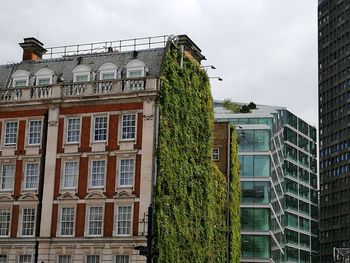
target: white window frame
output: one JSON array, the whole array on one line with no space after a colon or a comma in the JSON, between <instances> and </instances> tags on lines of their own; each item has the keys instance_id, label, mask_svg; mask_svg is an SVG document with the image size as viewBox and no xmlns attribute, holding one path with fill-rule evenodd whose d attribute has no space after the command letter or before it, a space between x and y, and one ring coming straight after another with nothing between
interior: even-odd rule
<instances>
[{"instance_id":1,"label":"white window frame","mask_svg":"<svg viewBox=\"0 0 350 263\"><path fill-rule=\"evenodd\" d=\"M15 165L12 163L1 163L1 167L0 182L0 191L12 191L13 189L15 173L15 169L16 169ZM11 166L12 168L11 175L9 176L5 176L4 171L4 167L6 166ZM11 181L12 182L8 183L12 185L9 187L3 187L5 177L8 178L9 178L11 177Z\"/></svg>"},{"instance_id":2,"label":"white window frame","mask_svg":"<svg viewBox=\"0 0 350 263\"><path fill-rule=\"evenodd\" d=\"M137 136L137 113L133 112L134 113L123 113L121 116L121 121L120 128L121 126L120 133L120 139L123 141L132 141L136 140ZM124 117L128 116L132 116L133 115L135 119L135 125L133 126L124 126ZM124 133L124 129L130 128L133 127L134 129L134 136L129 138L128 138L127 134L131 131L127 131ZM131 121L129 120L125 120L125 122ZM124 134L125 134L127 135L125 137Z\"/></svg>"},{"instance_id":3,"label":"white window frame","mask_svg":"<svg viewBox=\"0 0 350 263\"><path fill-rule=\"evenodd\" d=\"M86 255L85 262L85 263L100 263L101 259L101 256L99 255ZM94 261L90 261L88 262L88 257L96 257L97 259L98 260L95 259Z\"/></svg>"},{"instance_id":4,"label":"white window frame","mask_svg":"<svg viewBox=\"0 0 350 263\"><path fill-rule=\"evenodd\" d=\"M103 189L105 188L106 178L107 163L106 159L91 159L90 162L90 171L88 180L89 182L88 184L90 189ZM93 185L93 179L92 177L94 173L94 163L97 162L104 162L103 169L104 173L103 174L103 185Z\"/></svg>"},{"instance_id":5,"label":"white window frame","mask_svg":"<svg viewBox=\"0 0 350 263\"><path fill-rule=\"evenodd\" d=\"M4 144L5 148L7 146L11 147L16 146L18 137L18 120L7 120L6 122L5 120L4 131ZM10 135L15 135L10 137L10 139L8 138L9 132L7 125L11 123L14 124L15 122L15 128L12 128L13 130L15 129L15 133L11 131ZM13 143L12 139L14 137L14 141Z\"/></svg>"},{"instance_id":6,"label":"white window frame","mask_svg":"<svg viewBox=\"0 0 350 263\"><path fill-rule=\"evenodd\" d=\"M21 254L23 255L18 255L18 263L32 263L33 261L33 255L31 254ZM25 260L21 260L21 257L26 257L29 259Z\"/></svg>"},{"instance_id":7,"label":"white window frame","mask_svg":"<svg viewBox=\"0 0 350 263\"><path fill-rule=\"evenodd\" d=\"M66 117L66 144L78 144L80 143L81 133L81 117L76 116ZM79 129L70 129L70 120L78 120L79 125ZM70 132L77 132L78 130L78 135L74 134L75 135L70 136ZM69 141L69 138L76 138L76 136L78 137L77 140L75 140ZM76 122L74 128L76 128Z\"/></svg>"},{"instance_id":8,"label":"white window frame","mask_svg":"<svg viewBox=\"0 0 350 263\"><path fill-rule=\"evenodd\" d=\"M12 216L12 212L10 207L4 207L0 208L0 226L3 228L0 228L0 238L8 237L10 236L11 224ZM8 221L6 220L7 218L8 216ZM7 213L8 215L5 214Z\"/></svg>"},{"instance_id":9,"label":"white window frame","mask_svg":"<svg viewBox=\"0 0 350 263\"><path fill-rule=\"evenodd\" d=\"M135 59L131 61L126 65L127 71L127 78L131 78L130 75L131 72L136 71L141 71L141 76L134 77L137 78L143 78L145 75L145 66L144 62L143 62L139 60Z\"/></svg>"},{"instance_id":10,"label":"white window frame","mask_svg":"<svg viewBox=\"0 0 350 263\"><path fill-rule=\"evenodd\" d=\"M74 83L79 82L89 82L90 80L91 70L88 66L84 65L79 65L75 67L72 72L73 72L73 81ZM78 81L78 78L83 76L86 76L86 80L80 81Z\"/></svg>"},{"instance_id":11,"label":"white window frame","mask_svg":"<svg viewBox=\"0 0 350 263\"><path fill-rule=\"evenodd\" d=\"M28 137L27 141L28 145L35 145L33 146L40 145L41 143L41 139L43 124L42 119L31 119L33 120L29 120L28 128L27 133L28 131ZM36 129L34 132L30 130L33 128L32 125L34 123L35 123L38 122L40 123L40 129L39 133ZM35 136L34 137L34 142L31 142L31 139L33 139L31 136ZM39 138L38 140L36 139Z\"/></svg>"},{"instance_id":12,"label":"white window frame","mask_svg":"<svg viewBox=\"0 0 350 263\"><path fill-rule=\"evenodd\" d=\"M26 190L37 190L40 173L40 163L38 162L26 162L24 168L24 172L23 189ZM28 177L36 177L36 179L35 183L35 187L28 187L27 185L28 181ZM28 169L30 165L31 167L32 165L36 165L37 167L36 172L36 176L35 175L35 174L28 173L29 171ZM35 171L31 169L30 171L31 171Z\"/></svg>"},{"instance_id":13,"label":"white window frame","mask_svg":"<svg viewBox=\"0 0 350 263\"><path fill-rule=\"evenodd\" d=\"M132 158L120 158L118 161L118 184L117 184L119 188L133 188L134 186L135 179L136 161L134 157L130 157ZM122 162L124 162L125 161L132 161L133 163L132 172L132 177L131 179L132 183L130 184L122 184Z\"/></svg>"},{"instance_id":14,"label":"white window frame","mask_svg":"<svg viewBox=\"0 0 350 263\"><path fill-rule=\"evenodd\" d=\"M93 135L92 141L95 142L106 142L108 140L108 136L109 120L108 115L104 114L106 115L97 115L93 116L93 121L92 130L93 128L92 137ZM98 118L106 118L106 126L102 128L98 128L98 129L95 127L96 123L96 119L100 119ZM97 129L98 130L105 130L105 135L104 133L105 139L101 139L97 138L96 140L96 136L101 136L101 134L99 135L96 134Z\"/></svg>"},{"instance_id":15,"label":"white window frame","mask_svg":"<svg viewBox=\"0 0 350 263\"><path fill-rule=\"evenodd\" d=\"M12 87L16 88L21 87L25 87L29 85L29 79L30 73L24 70L18 70L12 74ZM17 85L18 82L23 82L24 80L25 84L26 85Z\"/></svg>"},{"instance_id":16,"label":"white window frame","mask_svg":"<svg viewBox=\"0 0 350 263\"><path fill-rule=\"evenodd\" d=\"M106 63L105 63L99 67L99 80L103 81L104 80L113 80L117 78L117 67L113 64L109 62L108 62ZM106 74L113 74L113 78L104 79L103 76Z\"/></svg>"},{"instance_id":17,"label":"white window frame","mask_svg":"<svg viewBox=\"0 0 350 263\"><path fill-rule=\"evenodd\" d=\"M219 161L220 159L220 148L216 147L212 149L212 160L215 161Z\"/></svg>"},{"instance_id":18,"label":"white window frame","mask_svg":"<svg viewBox=\"0 0 350 263\"><path fill-rule=\"evenodd\" d=\"M21 210L20 219L20 223L19 232L20 230L19 236L24 237L33 237L35 236L36 216L37 212L35 207L22 207ZM23 234L23 229L24 231L23 224L25 223L24 220L24 211L29 209L34 210L34 220L32 221L28 221L27 224L32 224L33 226L32 231L31 229L32 234Z\"/></svg>"},{"instance_id":19,"label":"white window frame","mask_svg":"<svg viewBox=\"0 0 350 263\"><path fill-rule=\"evenodd\" d=\"M79 161L77 160L66 160L63 162L62 171L62 177L61 189L64 190L76 190L78 184L79 170ZM66 186L66 184L65 184L67 177L66 179L67 173L66 175L67 163L76 163L76 171L74 183L74 186ZM69 174L68 176L72 176L74 174Z\"/></svg>"},{"instance_id":20,"label":"white window frame","mask_svg":"<svg viewBox=\"0 0 350 263\"><path fill-rule=\"evenodd\" d=\"M57 258L57 263L71 263L72 261L72 256L70 255L58 255Z\"/></svg>"},{"instance_id":21,"label":"white window frame","mask_svg":"<svg viewBox=\"0 0 350 263\"><path fill-rule=\"evenodd\" d=\"M113 263L129 263L130 261L130 255L125 254L123 255L115 255L115 262ZM120 257L120 259L117 258Z\"/></svg>"},{"instance_id":22,"label":"white window frame","mask_svg":"<svg viewBox=\"0 0 350 263\"><path fill-rule=\"evenodd\" d=\"M58 236L65 237L70 237L75 235L75 230L76 212L76 207L72 206L62 206L61 208L60 206L59 223L59 231ZM64 216L63 211L65 209L73 209L73 218L71 221L65 220L67 221L62 221L64 220L63 217ZM64 234L62 233L63 229L63 224L64 222L68 224L72 224L71 233L72 234Z\"/></svg>"},{"instance_id":23,"label":"white window frame","mask_svg":"<svg viewBox=\"0 0 350 263\"><path fill-rule=\"evenodd\" d=\"M103 236L104 232L104 210L105 210L103 205L98 204L94 205L96 204L87 206L87 214L86 219L87 217L86 224L86 236L95 237ZM97 208L101 209L101 219L99 220L94 220L94 222L99 222L101 223L100 228L99 227L101 233L99 234L90 233L90 228L90 224L92 220L91 215L91 209L93 208ZM93 232L92 230L91 232Z\"/></svg>"},{"instance_id":24,"label":"white window frame","mask_svg":"<svg viewBox=\"0 0 350 263\"><path fill-rule=\"evenodd\" d=\"M133 228L133 205L129 204L116 204L115 207L115 218L114 223L115 221L114 228L114 236L132 236ZM121 215L120 216L119 208L127 208L125 207L130 207L130 219L128 220L119 220ZM119 230L120 229L119 225L120 221L127 222L131 223L130 224L130 227L121 227L121 229L129 229L129 232L127 233L120 233ZM122 232L124 232L123 230Z\"/></svg>"},{"instance_id":25,"label":"white window frame","mask_svg":"<svg viewBox=\"0 0 350 263\"><path fill-rule=\"evenodd\" d=\"M53 77L54 73L53 71L47 68L43 68L39 70L35 73L36 80L35 81L35 85L38 86L45 86L52 85L53 81ZM42 80L48 80L48 83L40 84L41 79Z\"/></svg>"}]
</instances>

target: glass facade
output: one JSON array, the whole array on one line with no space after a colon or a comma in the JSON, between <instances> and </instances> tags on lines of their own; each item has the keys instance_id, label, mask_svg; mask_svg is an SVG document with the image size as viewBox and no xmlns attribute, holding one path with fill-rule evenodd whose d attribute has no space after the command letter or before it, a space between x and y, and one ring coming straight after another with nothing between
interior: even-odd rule
<instances>
[{"instance_id":1,"label":"glass facade","mask_svg":"<svg viewBox=\"0 0 350 263\"><path fill-rule=\"evenodd\" d=\"M216 121L225 121L235 125L239 143L239 153L241 184L241 240L242 262L286 262L316 262L315 257L318 253L318 204L316 144L316 130L305 122L285 109L266 106L258 106L256 110L246 114L220 113L220 118L216 117ZM216 107L220 107L220 104L216 103Z\"/></svg>"}]
</instances>

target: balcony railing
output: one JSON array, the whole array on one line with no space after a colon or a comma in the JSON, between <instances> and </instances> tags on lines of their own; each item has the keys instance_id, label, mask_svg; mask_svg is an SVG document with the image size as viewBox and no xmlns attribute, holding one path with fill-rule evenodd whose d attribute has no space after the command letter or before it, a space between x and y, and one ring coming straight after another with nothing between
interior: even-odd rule
<instances>
[{"instance_id":1,"label":"balcony railing","mask_svg":"<svg viewBox=\"0 0 350 263\"><path fill-rule=\"evenodd\" d=\"M126 94L130 94L135 92L148 91L156 91L158 86L158 79L153 77L144 77L142 78L132 78L115 80L74 83L59 83L51 85L16 88L0 89L0 102L4 103L14 101L25 101L49 99L57 99L62 98L62 99L97 95L102 96L106 96Z\"/></svg>"}]
</instances>

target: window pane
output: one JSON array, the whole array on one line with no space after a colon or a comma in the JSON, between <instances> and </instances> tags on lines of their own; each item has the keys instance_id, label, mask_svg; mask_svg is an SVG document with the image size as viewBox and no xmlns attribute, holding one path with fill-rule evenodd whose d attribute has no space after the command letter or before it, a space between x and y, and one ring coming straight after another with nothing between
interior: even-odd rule
<instances>
[{"instance_id":1,"label":"window pane","mask_svg":"<svg viewBox=\"0 0 350 263\"><path fill-rule=\"evenodd\" d=\"M50 85L50 78L40 78L42 79L38 79L38 85Z\"/></svg>"},{"instance_id":2,"label":"window pane","mask_svg":"<svg viewBox=\"0 0 350 263\"><path fill-rule=\"evenodd\" d=\"M268 151L269 149L269 131L267 130L255 130L254 133L254 150L257 151Z\"/></svg>"},{"instance_id":3,"label":"window pane","mask_svg":"<svg viewBox=\"0 0 350 263\"><path fill-rule=\"evenodd\" d=\"M89 210L88 234L91 235L102 235L102 216L103 208L101 207L90 207Z\"/></svg>"},{"instance_id":4,"label":"window pane","mask_svg":"<svg viewBox=\"0 0 350 263\"><path fill-rule=\"evenodd\" d=\"M67 188L72 189L76 188L77 177L78 171L78 163L75 161L68 161L70 162L65 162L64 166L63 181L63 188Z\"/></svg>"},{"instance_id":5,"label":"window pane","mask_svg":"<svg viewBox=\"0 0 350 263\"><path fill-rule=\"evenodd\" d=\"M13 85L16 87L20 87L27 86L27 80L25 79L23 80L14 80L15 84Z\"/></svg>"},{"instance_id":6,"label":"window pane","mask_svg":"<svg viewBox=\"0 0 350 263\"><path fill-rule=\"evenodd\" d=\"M40 144L41 140L41 120L33 120L29 122L29 130L28 143L31 144Z\"/></svg>"},{"instance_id":7,"label":"window pane","mask_svg":"<svg viewBox=\"0 0 350 263\"><path fill-rule=\"evenodd\" d=\"M241 208L241 225L243 230L251 230L266 231L270 230L270 218L269 209L257 208Z\"/></svg>"},{"instance_id":8,"label":"window pane","mask_svg":"<svg viewBox=\"0 0 350 263\"><path fill-rule=\"evenodd\" d=\"M35 208L23 208L22 211L22 227L21 232L22 236L32 236L34 235L35 217Z\"/></svg>"},{"instance_id":9,"label":"window pane","mask_svg":"<svg viewBox=\"0 0 350 263\"><path fill-rule=\"evenodd\" d=\"M107 137L107 116L98 116L94 118L94 140L97 141L105 141Z\"/></svg>"},{"instance_id":10,"label":"window pane","mask_svg":"<svg viewBox=\"0 0 350 263\"><path fill-rule=\"evenodd\" d=\"M92 161L92 167L90 179L90 187L104 188L105 168L105 160L94 160L96 161Z\"/></svg>"},{"instance_id":11,"label":"window pane","mask_svg":"<svg viewBox=\"0 0 350 263\"><path fill-rule=\"evenodd\" d=\"M17 121L7 121L5 125L5 145L14 145L16 144L17 136Z\"/></svg>"},{"instance_id":12,"label":"window pane","mask_svg":"<svg viewBox=\"0 0 350 263\"><path fill-rule=\"evenodd\" d=\"M78 143L80 139L80 118L68 118L67 121L67 142L70 143Z\"/></svg>"},{"instance_id":13,"label":"window pane","mask_svg":"<svg viewBox=\"0 0 350 263\"><path fill-rule=\"evenodd\" d=\"M86 263L99 263L100 261L100 256L98 255L88 255L86 259Z\"/></svg>"},{"instance_id":14,"label":"window pane","mask_svg":"<svg viewBox=\"0 0 350 263\"><path fill-rule=\"evenodd\" d=\"M58 258L58 263L70 263L71 261L71 256L69 255L59 255Z\"/></svg>"},{"instance_id":15,"label":"window pane","mask_svg":"<svg viewBox=\"0 0 350 263\"><path fill-rule=\"evenodd\" d=\"M111 73L102 73L102 80L110 80L115 79L115 75L112 71Z\"/></svg>"},{"instance_id":16,"label":"window pane","mask_svg":"<svg viewBox=\"0 0 350 263\"><path fill-rule=\"evenodd\" d=\"M242 203L247 204L268 204L269 202L269 183L267 182L243 182L242 185L242 194L241 192L242 198Z\"/></svg>"},{"instance_id":17,"label":"window pane","mask_svg":"<svg viewBox=\"0 0 350 263\"><path fill-rule=\"evenodd\" d=\"M136 121L136 115L134 114L125 114L123 115L122 116L122 139L135 139Z\"/></svg>"},{"instance_id":18,"label":"window pane","mask_svg":"<svg viewBox=\"0 0 350 263\"><path fill-rule=\"evenodd\" d=\"M119 206L117 210L117 235L130 235L131 233L131 206Z\"/></svg>"},{"instance_id":19,"label":"window pane","mask_svg":"<svg viewBox=\"0 0 350 263\"><path fill-rule=\"evenodd\" d=\"M0 236L7 236L9 235L9 231L10 223L11 213L10 209L0 209Z\"/></svg>"},{"instance_id":20,"label":"window pane","mask_svg":"<svg viewBox=\"0 0 350 263\"><path fill-rule=\"evenodd\" d=\"M254 176L261 176L268 177L270 174L270 160L269 156L254 156Z\"/></svg>"},{"instance_id":21,"label":"window pane","mask_svg":"<svg viewBox=\"0 0 350 263\"><path fill-rule=\"evenodd\" d=\"M270 256L270 237L268 236L259 236L243 235L242 238L242 257L245 258L269 258Z\"/></svg>"},{"instance_id":22,"label":"window pane","mask_svg":"<svg viewBox=\"0 0 350 263\"><path fill-rule=\"evenodd\" d=\"M128 70L128 77L133 78L138 77L142 77L142 70Z\"/></svg>"},{"instance_id":23,"label":"window pane","mask_svg":"<svg viewBox=\"0 0 350 263\"><path fill-rule=\"evenodd\" d=\"M133 186L134 168L134 159L122 159L121 161L120 159L119 176L119 185L122 186Z\"/></svg>"},{"instance_id":24,"label":"window pane","mask_svg":"<svg viewBox=\"0 0 350 263\"><path fill-rule=\"evenodd\" d=\"M74 224L75 210L76 209L69 207L71 208L62 208L61 213L61 235L65 235L65 236L69 235L73 235Z\"/></svg>"},{"instance_id":25,"label":"window pane","mask_svg":"<svg viewBox=\"0 0 350 263\"><path fill-rule=\"evenodd\" d=\"M19 255L19 263L32 263L32 259L31 255Z\"/></svg>"},{"instance_id":26,"label":"window pane","mask_svg":"<svg viewBox=\"0 0 350 263\"><path fill-rule=\"evenodd\" d=\"M12 190L13 185L14 171L15 170L14 165L10 164L5 164L1 166L3 167L2 168L0 180L0 190Z\"/></svg>"},{"instance_id":27,"label":"window pane","mask_svg":"<svg viewBox=\"0 0 350 263\"><path fill-rule=\"evenodd\" d=\"M0 263L7 263L7 255L0 255Z\"/></svg>"},{"instance_id":28,"label":"window pane","mask_svg":"<svg viewBox=\"0 0 350 263\"><path fill-rule=\"evenodd\" d=\"M28 163L26 164L25 177L25 189L35 189L37 188L37 184L39 172L39 164L37 163Z\"/></svg>"},{"instance_id":29,"label":"window pane","mask_svg":"<svg viewBox=\"0 0 350 263\"><path fill-rule=\"evenodd\" d=\"M127 255L117 255L116 258L116 263L129 263L129 256Z\"/></svg>"},{"instance_id":30,"label":"window pane","mask_svg":"<svg viewBox=\"0 0 350 263\"><path fill-rule=\"evenodd\" d=\"M83 82L88 81L88 74L84 75L77 75L76 78L76 82Z\"/></svg>"}]
</instances>

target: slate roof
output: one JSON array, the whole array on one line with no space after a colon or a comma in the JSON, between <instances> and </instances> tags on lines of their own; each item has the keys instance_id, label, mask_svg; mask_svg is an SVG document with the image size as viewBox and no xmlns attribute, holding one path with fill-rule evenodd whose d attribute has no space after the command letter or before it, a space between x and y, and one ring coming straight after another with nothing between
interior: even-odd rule
<instances>
[{"instance_id":1,"label":"slate roof","mask_svg":"<svg viewBox=\"0 0 350 263\"><path fill-rule=\"evenodd\" d=\"M153 48L155 49L139 50L138 49L136 57L133 51L121 52L111 52L95 53L83 55L76 55L53 59L44 59L36 61L22 61L22 62L9 65L0 66L0 89L10 88L11 82L11 74L17 70L25 70L29 72L31 76L34 76L37 71L43 68L51 69L55 74L57 76L64 79L64 83L69 83L73 82L73 69L78 65L86 65L96 72L101 65L107 62L113 63L122 73L122 77L125 77L126 73L125 66L126 68L127 63L134 59L137 59L145 63L148 70L147 76L160 76L164 52L165 48Z\"/></svg>"}]
</instances>

